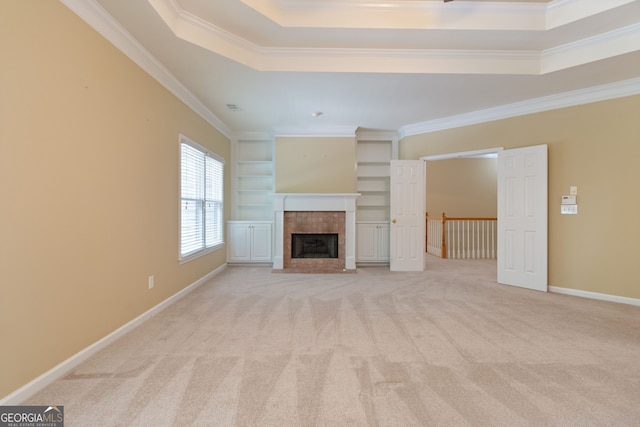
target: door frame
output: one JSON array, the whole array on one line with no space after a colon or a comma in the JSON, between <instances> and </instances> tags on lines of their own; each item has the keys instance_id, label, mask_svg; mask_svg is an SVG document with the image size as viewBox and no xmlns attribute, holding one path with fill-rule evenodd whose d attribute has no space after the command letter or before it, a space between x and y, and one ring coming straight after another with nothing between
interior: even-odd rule
<instances>
[{"instance_id":1,"label":"door frame","mask_svg":"<svg viewBox=\"0 0 640 427\"><path fill-rule=\"evenodd\" d=\"M504 147L496 147L492 148L450 153L438 155L426 156L420 157L419 160L423 160L425 163L425 179L426 181L426 169L429 161L445 160L463 158L479 158L491 156L496 156L497 158L498 153L504 150ZM427 183L425 182L425 204L427 199L426 188ZM497 187L496 190L497 193Z\"/></svg>"},{"instance_id":2,"label":"door frame","mask_svg":"<svg viewBox=\"0 0 640 427\"><path fill-rule=\"evenodd\" d=\"M504 150L504 146L484 149L474 150L459 152L447 153L439 155L425 156L418 158L425 163L424 169L425 171L425 181L426 181L427 167L429 161L445 160L463 158L479 158L491 156L497 157L498 153ZM427 188L427 181L425 184L425 206L428 197ZM496 184L496 193L497 191L497 182Z\"/></svg>"},{"instance_id":3,"label":"door frame","mask_svg":"<svg viewBox=\"0 0 640 427\"><path fill-rule=\"evenodd\" d=\"M499 152L504 150L504 147L495 147L486 149L458 152L443 154L440 155L424 156L418 159L426 161L443 160L459 158L466 158L481 157L495 154L496 156Z\"/></svg>"},{"instance_id":4,"label":"door frame","mask_svg":"<svg viewBox=\"0 0 640 427\"><path fill-rule=\"evenodd\" d=\"M425 178L426 180L427 161L442 160L448 159L481 157L489 155L496 155L501 152L505 150L504 147L498 147L486 149L476 150L460 152L450 153L440 155L428 156L424 156L419 159L425 161ZM427 191L426 181L425 183L425 203L428 196L426 193ZM546 232L548 236L548 224ZM500 256L500 251L498 251L498 256ZM547 248L547 257L548 255L548 246ZM547 216L548 214L548 206L547 208ZM527 148L525 147L518 147L521 148ZM496 277L496 281L499 279ZM548 175L548 168L547 173ZM548 192L547 197L548 199ZM548 282L547 287L548 289Z\"/></svg>"}]
</instances>

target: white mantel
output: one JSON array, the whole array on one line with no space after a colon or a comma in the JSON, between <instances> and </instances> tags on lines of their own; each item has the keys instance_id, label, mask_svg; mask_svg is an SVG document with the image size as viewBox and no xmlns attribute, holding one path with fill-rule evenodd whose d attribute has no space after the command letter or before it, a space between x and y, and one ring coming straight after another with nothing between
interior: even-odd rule
<instances>
[{"instance_id":1,"label":"white mantel","mask_svg":"<svg viewBox=\"0 0 640 427\"><path fill-rule=\"evenodd\" d=\"M274 197L274 248L273 269L284 269L283 251L284 241L284 211L345 211L345 268L350 271L356 268L355 246L356 240L356 200L360 193L276 193Z\"/></svg>"}]
</instances>

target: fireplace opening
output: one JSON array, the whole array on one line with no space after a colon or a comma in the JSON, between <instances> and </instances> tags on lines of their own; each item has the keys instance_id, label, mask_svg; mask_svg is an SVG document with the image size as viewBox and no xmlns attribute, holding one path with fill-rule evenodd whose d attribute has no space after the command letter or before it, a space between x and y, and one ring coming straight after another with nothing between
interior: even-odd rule
<instances>
[{"instance_id":1,"label":"fireplace opening","mask_svg":"<svg viewBox=\"0 0 640 427\"><path fill-rule=\"evenodd\" d=\"M338 233L334 234L291 234L291 258L338 258Z\"/></svg>"}]
</instances>

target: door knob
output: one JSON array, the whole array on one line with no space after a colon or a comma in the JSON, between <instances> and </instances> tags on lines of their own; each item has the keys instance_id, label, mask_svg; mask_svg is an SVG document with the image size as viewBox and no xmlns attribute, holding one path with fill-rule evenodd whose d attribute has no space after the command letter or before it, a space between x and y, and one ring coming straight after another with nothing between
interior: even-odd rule
<instances>
[{"instance_id":1,"label":"door knob","mask_svg":"<svg viewBox=\"0 0 640 427\"><path fill-rule=\"evenodd\" d=\"M395 224L396 223L396 219L392 219L391 222Z\"/></svg>"}]
</instances>

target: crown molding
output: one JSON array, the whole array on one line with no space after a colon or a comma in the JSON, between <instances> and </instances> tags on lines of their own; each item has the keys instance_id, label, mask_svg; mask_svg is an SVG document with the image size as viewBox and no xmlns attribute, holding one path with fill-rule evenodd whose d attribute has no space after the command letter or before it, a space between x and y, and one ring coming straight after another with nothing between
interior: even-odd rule
<instances>
[{"instance_id":1,"label":"crown molding","mask_svg":"<svg viewBox=\"0 0 640 427\"><path fill-rule=\"evenodd\" d=\"M300 48L262 47L223 29L184 10L173 0L147 0L175 36L183 40L259 71L318 72L355 72L410 73L500 74L538 74L540 69L540 52L518 51L418 49L318 48Z\"/></svg>"},{"instance_id":2,"label":"crown molding","mask_svg":"<svg viewBox=\"0 0 640 427\"><path fill-rule=\"evenodd\" d=\"M410 0L374 3L369 0L325 0L320 3L314 0L240 0L246 5L273 22L285 27L352 28L377 28L398 29L401 22L404 29L511 30L532 31L553 29L635 1L631 0L553 0L548 3L506 2L501 1L483 2L481 9L475 9L471 16L468 12L470 4L462 1L445 5L441 2Z\"/></svg>"},{"instance_id":3,"label":"crown molding","mask_svg":"<svg viewBox=\"0 0 640 427\"><path fill-rule=\"evenodd\" d=\"M340 64L351 63L347 71L383 72L449 72L451 64L457 63L457 69L468 73L469 59L477 72L489 73L496 59L502 65L511 64L510 73L527 74L542 74L575 65L575 61L564 65L554 64L554 59L575 52L574 57L596 45L598 52L594 53L599 59L630 51L635 51L640 44L640 24L638 24L542 52L506 52L387 50L345 49L261 49L230 33L220 32L218 36L226 38L226 44L230 51L237 51L238 42L247 50L239 61L254 68L261 63L270 70L276 70L284 63L288 63L292 71L333 71L340 68ZM94 0L60 0L65 5L189 107L229 139L237 138L227 125L219 119L107 12ZM404 126L397 131L399 138L555 109L632 95L640 93L640 78L531 100ZM290 136L311 137L316 136L355 137L357 126L321 129L283 128L274 129L275 133L268 136ZM582 14L604 7L600 0L556 0L549 3L549 10L561 7L577 7L584 2ZM163 20L168 19L176 24L184 15L172 0L148 0L152 3L165 5ZM210 35L211 25L192 15L186 19L198 27L200 34ZM382 64L389 64L388 59L398 60L396 65L385 70L375 70ZM611 4L622 5L635 0L609 0ZM477 59L483 59L487 66L478 67L482 62ZM539 68L543 60L543 70Z\"/></svg>"},{"instance_id":4,"label":"crown molding","mask_svg":"<svg viewBox=\"0 0 640 427\"><path fill-rule=\"evenodd\" d=\"M492 74L515 74L538 75L636 50L638 45L635 34L629 34L629 29L622 29L542 51L510 50L371 49L361 48L308 48L264 47L236 35L182 9L176 0L147 0L176 37L259 71L325 72ZM637 0L557 0L547 4L496 2L485 3L469 17L468 3L446 5L430 1L399 1L377 5L366 0L338 1L324 1L319 9L317 1L242 0L244 4L271 20L285 26L371 29L379 28L369 17L361 15L373 11L377 20L382 16L387 24L393 22L393 29L405 28L404 22L410 21L419 15L420 24L415 29L425 29L425 22L433 22L434 29L540 31L573 22ZM352 25L330 25L337 19L346 19ZM390 19L389 13L403 11L403 18ZM421 8L430 12L423 17L415 8ZM288 18L291 23L279 23ZM369 22L359 26L360 21Z\"/></svg>"},{"instance_id":5,"label":"crown molding","mask_svg":"<svg viewBox=\"0 0 640 427\"><path fill-rule=\"evenodd\" d=\"M546 29L553 29L606 11L627 4L632 3L637 0L609 0L605 1L601 0L554 0L548 3L546 21Z\"/></svg>"},{"instance_id":6,"label":"crown molding","mask_svg":"<svg viewBox=\"0 0 640 427\"><path fill-rule=\"evenodd\" d=\"M410 136L428 133L488 122L563 108L640 94L640 78L635 78L614 83L578 90L563 93L505 105L501 106L428 121L405 126L399 129L400 139Z\"/></svg>"},{"instance_id":7,"label":"crown molding","mask_svg":"<svg viewBox=\"0 0 640 427\"><path fill-rule=\"evenodd\" d=\"M373 2L369 0L298 0L240 0L245 5L266 18L282 27L377 29L405 29L422 30L426 29L483 30L519 30L536 31L545 29L546 21L547 5L542 3L484 2L481 8L474 8L474 14L469 13L470 3L463 1L446 5L441 1L407 0L401 1Z\"/></svg>"},{"instance_id":8,"label":"crown molding","mask_svg":"<svg viewBox=\"0 0 640 427\"><path fill-rule=\"evenodd\" d=\"M149 52L122 26L94 0L59 0L68 8L139 66L153 78L226 137L232 139L232 130L216 116L165 67Z\"/></svg>"},{"instance_id":9,"label":"crown molding","mask_svg":"<svg viewBox=\"0 0 640 427\"><path fill-rule=\"evenodd\" d=\"M367 49L345 48L270 48L261 50L260 56L253 62L254 68L260 71L315 72L401 73L440 74L488 74L533 75L540 74L540 53L524 51L468 50L417 49Z\"/></svg>"},{"instance_id":10,"label":"crown molding","mask_svg":"<svg viewBox=\"0 0 640 427\"><path fill-rule=\"evenodd\" d=\"M306 127L302 128L298 127L278 127L274 128L274 136L277 137L351 137L355 138L358 126L328 126L326 127Z\"/></svg>"},{"instance_id":11,"label":"crown molding","mask_svg":"<svg viewBox=\"0 0 640 427\"><path fill-rule=\"evenodd\" d=\"M398 133L395 131L382 130L364 129L358 129L356 132L356 136L358 140L367 141L397 141L398 137Z\"/></svg>"},{"instance_id":12,"label":"crown molding","mask_svg":"<svg viewBox=\"0 0 640 427\"><path fill-rule=\"evenodd\" d=\"M640 46L640 24L636 24L614 30L543 51L541 57L541 74L544 74L604 59L637 51Z\"/></svg>"},{"instance_id":13,"label":"crown molding","mask_svg":"<svg viewBox=\"0 0 640 427\"><path fill-rule=\"evenodd\" d=\"M242 131L238 132L233 132L233 141L262 141L269 140L273 139L273 134L269 132L249 131Z\"/></svg>"}]
</instances>

